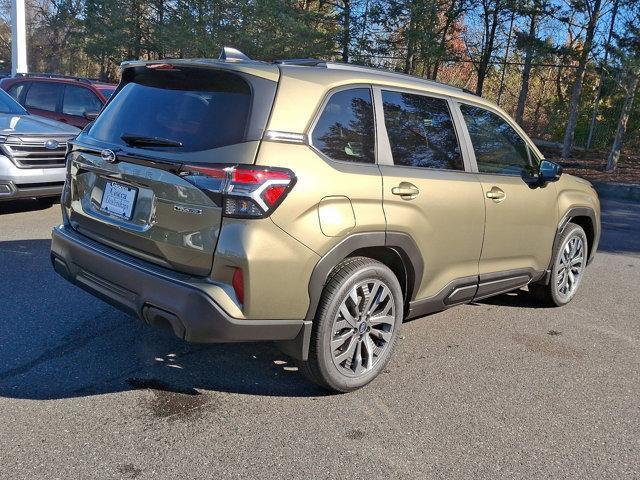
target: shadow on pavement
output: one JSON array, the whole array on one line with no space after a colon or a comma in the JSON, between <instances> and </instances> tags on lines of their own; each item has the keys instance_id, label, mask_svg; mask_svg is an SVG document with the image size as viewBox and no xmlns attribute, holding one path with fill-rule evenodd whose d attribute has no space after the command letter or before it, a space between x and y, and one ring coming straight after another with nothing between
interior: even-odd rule
<instances>
[{"instance_id":1,"label":"shadow on pavement","mask_svg":"<svg viewBox=\"0 0 640 480\"><path fill-rule=\"evenodd\" d=\"M0 284L0 301L3 313L0 323L0 396L31 399L54 399L101 394L134 389L149 389L154 391L196 395L200 389L272 396L316 396L326 394L302 376L290 359L269 344L198 345L185 342L164 331L153 328L103 303L57 276L49 264L50 240L25 240L0 242L0 267L5 277Z\"/></svg>"},{"instance_id":2,"label":"shadow on pavement","mask_svg":"<svg viewBox=\"0 0 640 480\"><path fill-rule=\"evenodd\" d=\"M56 197L51 198L29 199L7 201L5 200L0 202L0 215L45 210L49 208L54 204L59 203L59 199Z\"/></svg>"},{"instance_id":3,"label":"shadow on pavement","mask_svg":"<svg viewBox=\"0 0 640 480\"><path fill-rule=\"evenodd\" d=\"M175 394L197 395L200 389L272 396L317 396L325 393L304 378L290 360L269 344L199 345L186 343L165 332L150 327L116 310L63 280L54 273L49 260L50 240L0 241L0 269L3 277L0 290L0 396L33 399L54 399L101 394L134 389L148 389ZM640 254L640 210L637 203L604 201L602 251ZM485 300L480 303L504 306L531 308L538 306L526 291L521 290ZM31 202L21 202L12 207L0 203L0 213L9 208L27 211Z\"/></svg>"},{"instance_id":4,"label":"shadow on pavement","mask_svg":"<svg viewBox=\"0 0 640 480\"><path fill-rule=\"evenodd\" d=\"M491 305L524 308L547 308L541 305L527 290L520 289L515 291L510 292L493 297L491 297L472 303L472 305Z\"/></svg>"}]
</instances>

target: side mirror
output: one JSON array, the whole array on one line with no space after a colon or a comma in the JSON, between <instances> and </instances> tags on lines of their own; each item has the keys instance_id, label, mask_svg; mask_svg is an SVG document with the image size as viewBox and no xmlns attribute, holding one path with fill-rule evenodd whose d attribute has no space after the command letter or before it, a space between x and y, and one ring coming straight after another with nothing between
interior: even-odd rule
<instances>
[{"instance_id":1,"label":"side mirror","mask_svg":"<svg viewBox=\"0 0 640 480\"><path fill-rule=\"evenodd\" d=\"M100 112L94 111L85 111L83 115L83 117L90 121L94 121L97 117L99 113Z\"/></svg>"},{"instance_id":2,"label":"side mirror","mask_svg":"<svg viewBox=\"0 0 640 480\"><path fill-rule=\"evenodd\" d=\"M554 182L560 179L563 170L562 166L554 162L546 160L541 160L539 167L539 181L543 184L549 182Z\"/></svg>"}]
</instances>

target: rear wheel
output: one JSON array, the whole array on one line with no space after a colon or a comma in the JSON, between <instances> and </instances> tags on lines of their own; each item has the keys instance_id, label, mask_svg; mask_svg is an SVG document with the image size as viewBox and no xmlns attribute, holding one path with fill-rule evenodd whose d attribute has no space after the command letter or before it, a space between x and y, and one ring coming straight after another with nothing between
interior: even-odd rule
<instances>
[{"instance_id":1,"label":"rear wheel","mask_svg":"<svg viewBox=\"0 0 640 480\"><path fill-rule=\"evenodd\" d=\"M562 234L554 254L549 285L530 285L530 290L542 303L552 306L562 306L570 302L575 295L580 285L586 265L588 254L588 246L586 234L578 224L569 223Z\"/></svg>"},{"instance_id":2,"label":"rear wheel","mask_svg":"<svg viewBox=\"0 0 640 480\"><path fill-rule=\"evenodd\" d=\"M313 327L308 361L304 362L302 370L312 381L327 389L338 392L348 392L364 386L371 381L384 369L392 354L403 318L403 298L399 282L391 270L380 262L364 257L354 257L345 260L334 269L324 289Z\"/></svg>"}]
</instances>

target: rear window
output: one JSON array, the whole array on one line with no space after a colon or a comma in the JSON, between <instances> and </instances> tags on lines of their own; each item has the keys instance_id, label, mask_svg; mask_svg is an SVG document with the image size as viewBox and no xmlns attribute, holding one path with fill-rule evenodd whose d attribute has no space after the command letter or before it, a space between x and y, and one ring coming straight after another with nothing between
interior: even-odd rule
<instances>
[{"instance_id":1,"label":"rear window","mask_svg":"<svg viewBox=\"0 0 640 480\"><path fill-rule=\"evenodd\" d=\"M157 150L183 152L203 151L243 142L251 105L251 88L245 80L233 73L179 66L166 70L150 68L143 66L126 71L123 80L124 85L107 105L88 132L88 136L96 140L117 144L127 145L122 136L154 137L180 144L182 146L170 146L150 145L144 148Z\"/></svg>"}]
</instances>

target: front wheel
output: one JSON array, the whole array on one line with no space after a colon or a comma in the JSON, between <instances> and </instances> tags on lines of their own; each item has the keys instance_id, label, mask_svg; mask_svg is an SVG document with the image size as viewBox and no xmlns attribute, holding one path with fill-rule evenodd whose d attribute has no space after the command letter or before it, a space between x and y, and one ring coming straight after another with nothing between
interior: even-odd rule
<instances>
[{"instance_id":1,"label":"front wheel","mask_svg":"<svg viewBox=\"0 0 640 480\"><path fill-rule=\"evenodd\" d=\"M398 280L390 269L381 263L366 257L353 257L347 259L335 268L327 281L313 325L308 362L304 362L302 370L308 378L326 389L338 392L348 392L364 386L371 381L384 369L392 354L399 332L403 317L403 296Z\"/></svg>"},{"instance_id":2,"label":"front wheel","mask_svg":"<svg viewBox=\"0 0 640 480\"><path fill-rule=\"evenodd\" d=\"M570 302L575 295L580 285L585 270L588 257L588 244L586 235L583 229L578 224L569 223L562 234L554 254L549 283L548 285L533 285L529 287L532 292L542 303L552 306L562 306Z\"/></svg>"}]
</instances>

